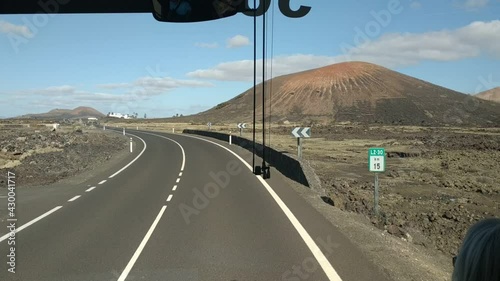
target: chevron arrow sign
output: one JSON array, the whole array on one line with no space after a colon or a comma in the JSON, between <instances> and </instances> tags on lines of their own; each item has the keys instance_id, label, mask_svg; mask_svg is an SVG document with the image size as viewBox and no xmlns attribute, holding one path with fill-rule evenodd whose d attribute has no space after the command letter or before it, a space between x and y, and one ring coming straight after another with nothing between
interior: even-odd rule
<instances>
[{"instance_id":1,"label":"chevron arrow sign","mask_svg":"<svg viewBox=\"0 0 500 281\"><path fill-rule=\"evenodd\" d=\"M311 132L310 127L297 127L293 129L292 134L294 137L299 138L310 138L311 134Z\"/></svg>"},{"instance_id":2,"label":"chevron arrow sign","mask_svg":"<svg viewBox=\"0 0 500 281\"><path fill-rule=\"evenodd\" d=\"M237 125L239 129L247 128L246 127L246 125L248 124L244 123L238 123L238 125Z\"/></svg>"}]
</instances>

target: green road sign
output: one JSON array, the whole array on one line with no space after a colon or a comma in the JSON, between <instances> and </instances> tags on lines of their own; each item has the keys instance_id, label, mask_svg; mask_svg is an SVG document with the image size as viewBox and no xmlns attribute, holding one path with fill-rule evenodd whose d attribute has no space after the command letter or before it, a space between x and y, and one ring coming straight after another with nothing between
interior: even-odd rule
<instances>
[{"instance_id":1,"label":"green road sign","mask_svg":"<svg viewBox=\"0 0 500 281\"><path fill-rule=\"evenodd\" d=\"M368 157L368 163L369 171L372 172L385 172L385 149L383 148L369 148Z\"/></svg>"}]
</instances>

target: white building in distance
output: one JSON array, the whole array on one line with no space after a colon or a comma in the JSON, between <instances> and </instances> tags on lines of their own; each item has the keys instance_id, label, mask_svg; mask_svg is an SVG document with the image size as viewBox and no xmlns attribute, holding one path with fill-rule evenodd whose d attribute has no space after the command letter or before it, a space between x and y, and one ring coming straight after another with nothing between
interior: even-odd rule
<instances>
[{"instance_id":1,"label":"white building in distance","mask_svg":"<svg viewBox=\"0 0 500 281\"><path fill-rule=\"evenodd\" d=\"M109 117L125 119L132 119L132 116L128 114L124 114L111 112L106 115Z\"/></svg>"}]
</instances>

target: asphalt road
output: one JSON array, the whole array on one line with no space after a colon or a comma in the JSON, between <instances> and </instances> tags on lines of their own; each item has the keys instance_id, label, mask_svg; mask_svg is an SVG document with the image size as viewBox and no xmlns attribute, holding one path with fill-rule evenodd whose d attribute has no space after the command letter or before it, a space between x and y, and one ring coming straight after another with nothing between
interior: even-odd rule
<instances>
[{"instance_id":1,"label":"asphalt road","mask_svg":"<svg viewBox=\"0 0 500 281\"><path fill-rule=\"evenodd\" d=\"M15 273L8 272L7 256L10 252L9 239L6 226L0 229L0 257L1 265L0 280L46 281L67 280L214 280L223 281L268 280L340 280L349 281L372 280L388 280L361 253L354 245L282 180L275 170L269 181L252 174L250 167L238 154L238 148L217 141L184 135L131 131L138 144L134 152L113 167L99 171L89 180L79 185L20 191L17 197L17 228L23 228L15 234ZM1 199L3 205L7 204L6 199Z\"/></svg>"}]
</instances>

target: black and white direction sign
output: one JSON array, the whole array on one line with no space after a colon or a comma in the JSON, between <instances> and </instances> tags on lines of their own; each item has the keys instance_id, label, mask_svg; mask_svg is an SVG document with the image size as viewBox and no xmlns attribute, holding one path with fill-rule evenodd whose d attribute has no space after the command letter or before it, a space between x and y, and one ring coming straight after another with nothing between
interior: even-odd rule
<instances>
[{"instance_id":1,"label":"black and white direction sign","mask_svg":"<svg viewBox=\"0 0 500 281\"><path fill-rule=\"evenodd\" d=\"M310 138L311 134L311 130L310 127L297 127L293 129L292 134L294 137L299 138Z\"/></svg>"}]
</instances>

